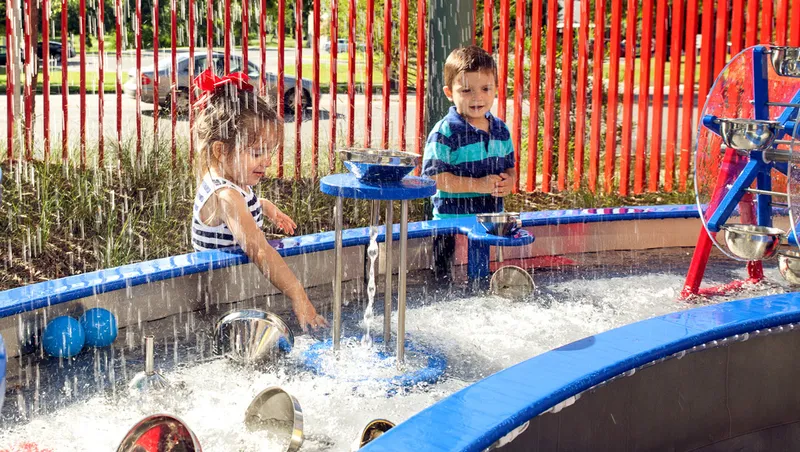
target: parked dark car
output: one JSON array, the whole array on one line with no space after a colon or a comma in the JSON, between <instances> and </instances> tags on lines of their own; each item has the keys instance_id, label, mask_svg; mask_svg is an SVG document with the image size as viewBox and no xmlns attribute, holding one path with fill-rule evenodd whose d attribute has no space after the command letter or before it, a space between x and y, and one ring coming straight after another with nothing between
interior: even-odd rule
<instances>
[{"instance_id":1,"label":"parked dark car","mask_svg":"<svg viewBox=\"0 0 800 452\"><path fill-rule=\"evenodd\" d=\"M49 57L53 64L60 65L62 56L62 43L59 41L49 41ZM68 41L68 58L76 57L76 53L70 41ZM37 48L37 55L40 60L42 57L43 43L39 41Z\"/></svg>"}]
</instances>

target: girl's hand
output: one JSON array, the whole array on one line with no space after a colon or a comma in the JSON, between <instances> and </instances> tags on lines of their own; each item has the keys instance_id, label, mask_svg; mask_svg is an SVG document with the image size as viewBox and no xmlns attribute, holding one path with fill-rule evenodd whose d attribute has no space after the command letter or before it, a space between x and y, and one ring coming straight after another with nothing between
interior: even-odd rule
<instances>
[{"instance_id":1,"label":"girl's hand","mask_svg":"<svg viewBox=\"0 0 800 452\"><path fill-rule=\"evenodd\" d=\"M326 319L317 313L313 305L307 299L303 302L297 303L293 303L294 310L302 331L307 332L308 330L308 326L311 326L314 331L321 327L328 327L329 325Z\"/></svg>"},{"instance_id":2,"label":"girl's hand","mask_svg":"<svg viewBox=\"0 0 800 452\"><path fill-rule=\"evenodd\" d=\"M297 226L295 222L287 215L282 212L276 208L274 218L272 218L273 223L281 230L288 234L293 234Z\"/></svg>"}]
</instances>

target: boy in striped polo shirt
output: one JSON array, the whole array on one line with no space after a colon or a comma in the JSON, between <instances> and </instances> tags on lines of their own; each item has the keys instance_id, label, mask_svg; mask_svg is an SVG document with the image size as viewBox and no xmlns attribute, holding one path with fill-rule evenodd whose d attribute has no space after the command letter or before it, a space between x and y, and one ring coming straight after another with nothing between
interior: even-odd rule
<instances>
[{"instance_id":1,"label":"boy in striped polo shirt","mask_svg":"<svg viewBox=\"0 0 800 452\"><path fill-rule=\"evenodd\" d=\"M444 71L445 85L443 89L446 96L454 105L445 117L435 125L429 135L424 152L422 173L437 182L437 192L432 198L434 219L440 219L503 211L503 197L510 193L516 182L514 152L509 130L505 124L490 113L496 93L497 83L497 68L494 59L482 47L470 46L453 50L446 60ZM437 276L446 276L449 271L449 261L454 249L454 237L436 237L434 244Z\"/></svg>"}]
</instances>

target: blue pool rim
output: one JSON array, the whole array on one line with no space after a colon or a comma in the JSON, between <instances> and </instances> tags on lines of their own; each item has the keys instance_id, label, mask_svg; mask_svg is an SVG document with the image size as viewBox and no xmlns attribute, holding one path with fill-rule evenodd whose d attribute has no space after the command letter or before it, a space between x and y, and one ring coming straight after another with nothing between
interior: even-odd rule
<instances>
[{"instance_id":1,"label":"blue pool rim","mask_svg":"<svg viewBox=\"0 0 800 452\"><path fill-rule=\"evenodd\" d=\"M445 356L429 347L422 346L406 338L405 343L405 348L407 352L417 353L426 357L426 365L416 371L388 378L370 380L376 382L384 382L387 387L387 395L391 396L398 392L420 385L437 383L442 377L447 367L447 360ZM331 338L314 344L302 353L302 366L316 375L327 376L322 367L322 359L321 355L332 348L333 344ZM393 352L378 351L379 359L385 359L395 356ZM374 338L374 344L382 344L382 338Z\"/></svg>"},{"instance_id":2,"label":"blue pool rim","mask_svg":"<svg viewBox=\"0 0 800 452\"><path fill-rule=\"evenodd\" d=\"M703 344L737 335L800 322L800 293L795 292L733 301L686 310L630 324L580 340L534 357L479 381L444 399L403 422L362 449L366 452L410 450L441 451L482 451L521 424L569 398L631 370Z\"/></svg>"}]
</instances>

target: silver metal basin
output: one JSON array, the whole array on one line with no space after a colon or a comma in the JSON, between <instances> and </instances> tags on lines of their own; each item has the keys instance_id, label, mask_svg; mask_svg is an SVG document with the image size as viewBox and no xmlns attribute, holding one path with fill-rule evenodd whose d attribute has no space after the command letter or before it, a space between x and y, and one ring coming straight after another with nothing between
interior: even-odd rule
<instances>
[{"instance_id":1,"label":"silver metal basin","mask_svg":"<svg viewBox=\"0 0 800 452\"><path fill-rule=\"evenodd\" d=\"M532 276L525 270L520 267L512 265L505 265L495 271L490 280L490 293L507 298L522 300L528 298L532 294L535 289L535 285Z\"/></svg>"},{"instance_id":2,"label":"silver metal basin","mask_svg":"<svg viewBox=\"0 0 800 452\"><path fill-rule=\"evenodd\" d=\"M361 431L351 447L351 452L354 452L358 450L379 437L395 426L395 423L384 419L374 419L367 424Z\"/></svg>"},{"instance_id":3,"label":"silver metal basin","mask_svg":"<svg viewBox=\"0 0 800 452\"><path fill-rule=\"evenodd\" d=\"M303 414L298 400L280 387L274 386L267 388L257 395L246 410L245 423L248 429L252 431L264 430L288 442L287 451L291 452L299 450L304 440Z\"/></svg>"},{"instance_id":4,"label":"silver metal basin","mask_svg":"<svg viewBox=\"0 0 800 452\"><path fill-rule=\"evenodd\" d=\"M781 274L788 283L795 286L800 285L800 252L792 250L786 250L780 252L778 255L778 266Z\"/></svg>"},{"instance_id":5,"label":"silver metal basin","mask_svg":"<svg viewBox=\"0 0 800 452\"><path fill-rule=\"evenodd\" d=\"M775 256L779 249L781 237L786 234L783 230L776 228L754 225L725 225L720 228L725 231L725 242L732 253L740 258L750 260L762 260L771 258Z\"/></svg>"},{"instance_id":6,"label":"silver metal basin","mask_svg":"<svg viewBox=\"0 0 800 452\"><path fill-rule=\"evenodd\" d=\"M420 163L421 155L397 150L357 148L347 148L338 151L340 158L347 169L354 174L359 181L369 183L392 182L400 181Z\"/></svg>"},{"instance_id":7,"label":"silver metal basin","mask_svg":"<svg viewBox=\"0 0 800 452\"><path fill-rule=\"evenodd\" d=\"M731 148L739 150L762 150L771 146L776 138L778 130L783 127L781 123L777 121L729 118L717 118L716 121L719 125L720 129L720 134L725 145Z\"/></svg>"},{"instance_id":8,"label":"silver metal basin","mask_svg":"<svg viewBox=\"0 0 800 452\"><path fill-rule=\"evenodd\" d=\"M285 354L289 353L294 345L294 337L292 331L280 317L272 313L256 309L247 309L228 313L217 322L214 332L214 354L225 355L234 360L243 363L258 363L272 361Z\"/></svg>"},{"instance_id":9,"label":"silver metal basin","mask_svg":"<svg viewBox=\"0 0 800 452\"><path fill-rule=\"evenodd\" d=\"M769 50L770 52L770 58L773 68L778 75L789 77L800 77L800 47L776 46L771 46Z\"/></svg>"},{"instance_id":10,"label":"silver metal basin","mask_svg":"<svg viewBox=\"0 0 800 452\"><path fill-rule=\"evenodd\" d=\"M176 417L164 414L156 414L145 418L137 423L126 435L118 448L116 452L127 452L150 451L149 445L154 444L160 445L159 451L201 452L202 450L196 436L186 424Z\"/></svg>"},{"instance_id":11,"label":"silver metal basin","mask_svg":"<svg viewBox=\"0 0 800 452\"><path fill-rule=\"evenodd\" d=\"M498 213L493 213L477 214L476 217L478 224L482 226L489 234L500 236L505 236L513 234L518 229L522 226L518 213L510 212L502 212Z\"/></svg>"}]
</instances>

